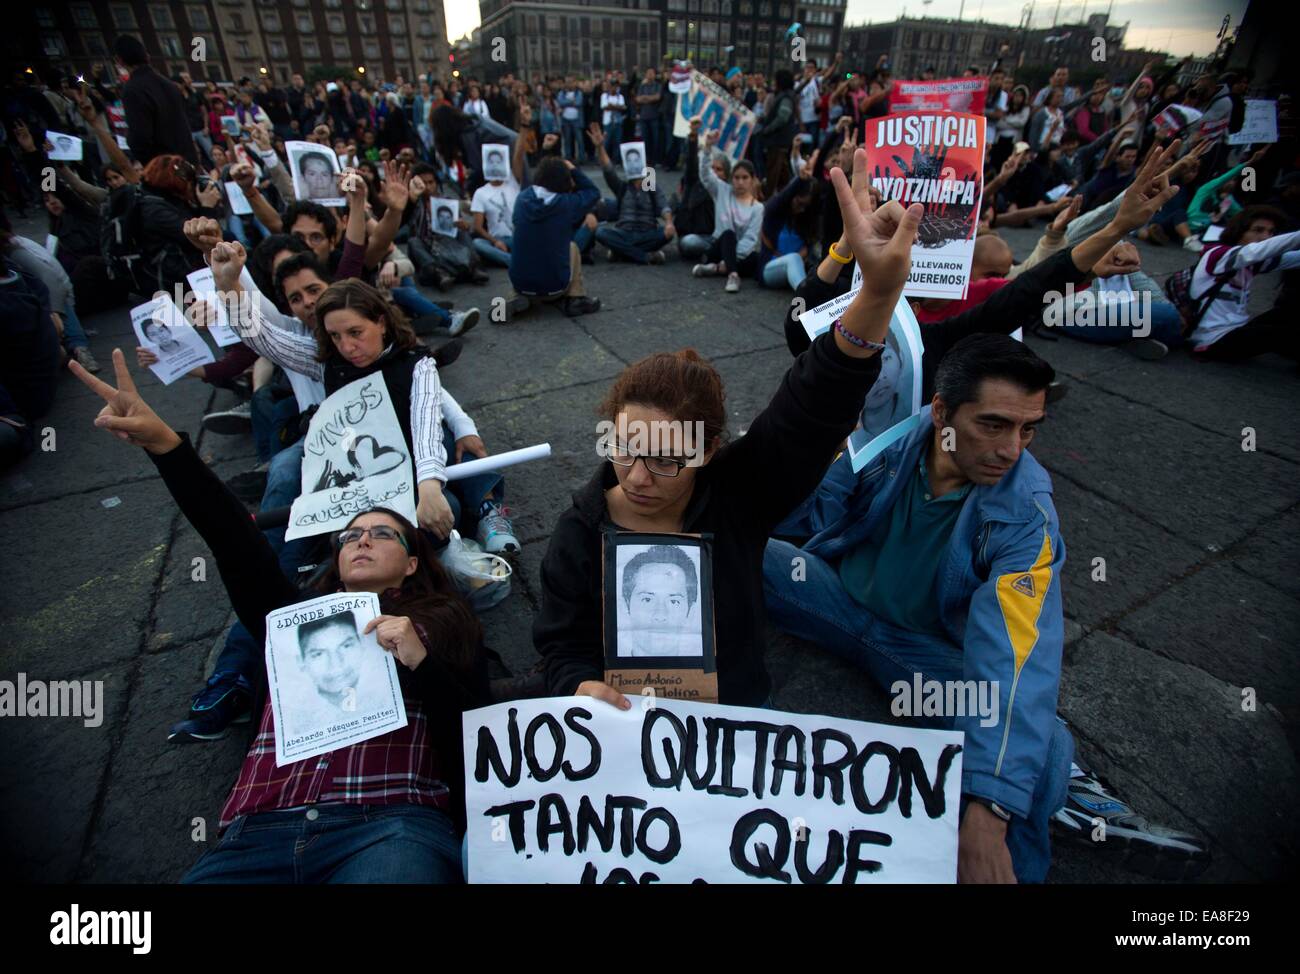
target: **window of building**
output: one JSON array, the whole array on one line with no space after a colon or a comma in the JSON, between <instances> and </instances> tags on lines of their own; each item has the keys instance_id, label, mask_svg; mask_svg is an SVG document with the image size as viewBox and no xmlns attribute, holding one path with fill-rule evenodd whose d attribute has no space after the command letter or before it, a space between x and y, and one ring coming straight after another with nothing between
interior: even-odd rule
<instances>
[{"instance_id":1,"label":"window of building","mask_svg":"<svg viewBox=\"0 0 1300 974\"><path fill-rule=\"evenodd\" d=\"M418 31L421 36L434 36L434 27L432 22L427 20L422 20L419 25Z\"/></svg>"},{"instance_id":2,"label":"window of building","mask_svg":"<svg viewBox=\"0 0 1300 974\"><path fill-rule=\"evenodd\" d=\"M273 38L268 40L268 46L270 57L277 59L281 59L287 56L287 49L283 40L278 38Z\"/></svg>"},{"instance_id":3,"label":"window of building","mask_svg":"<svg viewBox=\"0 0 1300 974\"><path fill-rule=\"evenodd\" d=\"M212 26L206 9L200 6L192 5L186 8L187 17L189 25L192 29L199 30L207 30Z\"/></svg>"},{"instance_id":4,"label":"window of building","mask_svg":"<svg viewBox=\"0 0 1300 974\"><path fill-rule=\"evenodd\" d=\"M560 18L557 16L548 14L545 18L546 31L549 33L554 32L558 32L560 29Z\"/></svg>"},{"instance_id":5,"label":"window of building","mask_svg":"<svg viewBox=\"0 0 1300 974\"><path fill-rule=\"evenodd\" d=\"M300 43L301 52L304 57L313 58L318 58L320 54L318 42L313 38L303 38Z\"/></svg>"},{"instance_id":6,"label":"window of building","mask_svg":"<svg viewBox=\"0 0 1300 974\"><path fill-rule=\"evenodd\" d=\"M92 7L87 3L75 3L70 6L75 25L80 28L95 29L99 27L98 20Z\"/></svg>"},{"instance_id":7,"label":"window of building","mask_svg":"<svg viewBox=\"0 0 1300 974\"><path fill-rule=\"evenodd\" d=\"M233 30L238 31L243 31L245 28L241 14L233 13L229 15L229 21Z\"/></svg>"},{"instance_id":8,"label":"window of building","mask_svg":"<svg viewBox=\"0 0 1300 974\"><path fill-rule=\"evenodd\" d=\"M295 19L297 31L301 34L314 33L315 31L314 19L310 12L296 14Z\"/></svg>"},{"instance_id":9,"label":"window of building","mask_svg":"<svg viewBox=\"0 0 1300 974\"><path fill-rule=\"evenodd\" d=\"M329 9L340 9L342 6L342 0L324 0L324 6Z\"/></svg>"},{"instance_id":10,"label":"window of building","mask_svg":"<svg viewBox=\"0 0 1300 974\"><path fill-rule=\"evenodd\" d=\"M48 57L62 57L67 55L67 49L60 34L42 34L42 47L44 55Z\"/></svg>"},{"instance_id":11,"label":"window of building","mask_svg":"<svg viewBox=\"0 0 1300 974\"><path fill-rule=\"evenodd\" d=\"M409 58L409 45L404 41L397 41L392 44L393 57L399 59L405 59Z\"/></svg>"},{"instance_id":12,"label":"window of building","mask_svg":"<svg viewBox=\"0 0 1300 974\"><path fill-rule=\"evenodd\" d=\"M422 46L422 55L425 60L431 60L436 57L434 45L426 44Z\"/></svg>"},{"instance_id":13,"label":"window of building","mask_svg":"<svg viewBox=\"0 0 1300 974\"><path fill-rule=\"evenodd\" d=\"M160 44L164 54L170 57L183 57L185 52L179 36L171 34L159 35Z\"/></svg>"},{"instance_id":14,"label":"window of building","mask_svg":"<svg viewBox=\"0 0 1300 974\"><path fill-rule=\"evenodd\" d=\"M106 43L102 34L98 33L82 34L82 46L88 56L96 57L107 56L108 52Z\"/></svg>"},{"instance_id":15,"label":"window of building","mask_svg":"<svg viewBox=\"0 0 1300 974\"><path fill-rule=\"evenodd\" d=\"M149 6L150 18L155 28L171 29L175 26L171 11L165 5L157 4Z\"/></svg>"},{"instance_id":16,"label":"window of building","mask_svg":"<svg viewBox=\"0 0 1300 974\"><path fill-rule=\"evenodd\" d=\"M327 16L328 29L331 34L336 34L345 32L344 20L342 16L336 14Z\"/></svg>"},{"instance_id":17,"label":"window of building","mask_svg":"<svg viewBox=\"0 0 1300 974\"><path fill-rule=\"evenodd\" d=\"M361 33L366 34L374 34L376 31L376 24L375 17L370 14L359 14L357 19Z\"/></svg>"},{"instance_id":18,"label":"window of building","mask_svg":"<svg viewBox=\"0 0 1300 974\"><path fill-rule=\"evenodd\" d=\"M262 25L265 30L274 32L278 32L282 29L278 12L264 12L262 15Z\"/></svg>"},{"instance_id":19,"label":"window of building","mask_svg":"<svg viewBox=\"0 0 1300 974\"><path fill-rule=\"evenodd\" d=\"M386 0L386 6L389 11L400 12L403 8L403 0Z\"/></svg>"},{"instance_id":20,"label":"window of building","mask_svg":"<svg viewBox=\"0 0 1300 974\"><path fill-rule=\"evenodd\" d=\"M252 57L252 51L248 42L243 40L239 40L236 45L238 54L242 57Z\"/></svg>"},{"instance_id":21,"label":"window of building","mask_svg":"<svg viewBox=\"0 0 1300 974\"><path fill-rule=\"evenodd\" d=\"M43 8L36 9L36 17L38 26L48 29L53 30L57 28L55 17L53 11Z\"/></svg>"},{"instance_id":22,"label":"window of building","mask_svg":"<svg viewBox=\"0 0 1300 974\"><path fill-rule=\"evenodd\" d=\"M350 44L346 38L341 38L335 37L332 41L332 51L334 56L338 58L350 58L351 54Z\"/></svg>"},{"instance_id":23,"label":"window of building","mask_svg":"<svg viewBox=\"0 0 1300 974\"><path fill-rule=\"evenodd\" d=\"M388 30L391 35L400 36L405 36L407 32L407 25L404 19L400 18L390 18L388 22Z\"/></svg>"},{"instance_id":24,"label":"window of building","mask_svg":"<svg viewBox=\"0 0 1300 974\"><path fill-rule=\"evenodd\" d=\"M110 4L110 11L114 27L120 30L137 28L137 24L134 11L131 5L124 3Z\"/></svg>"},{"instance_id":25,"label":"window of building","mask_svg":"<svg viewBox=\"0 0 1300 974\"><path fill-rule=\"evenodd\" d=\"M374 61L379 59L381 55L379 44L374 41L365 41L363 45L364 54L367 60Z\"/></svg>"}]
</instances>

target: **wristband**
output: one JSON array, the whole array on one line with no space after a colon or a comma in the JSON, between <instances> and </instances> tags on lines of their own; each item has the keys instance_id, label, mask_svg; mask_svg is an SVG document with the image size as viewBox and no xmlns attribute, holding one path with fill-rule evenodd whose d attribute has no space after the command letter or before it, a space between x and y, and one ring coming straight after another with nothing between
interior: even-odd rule
<instances>
[{"instance_id":1,"label":"wristband","mask_svg":"<svg viewBox=\"0 0 1300 974\"><path fill-rule=\"evenodd\" d=\"M828 246L828 255L839 264L846 265L854 261L852 256L846 257L841 255L837 249L834 242Z\"/></svg>"},{"instance_id":2,"label":"wristband","mask_svg":"<svg viewBox=\"0 0 1300 974\"><path fill-rule=\"evenodd\" d=\"M968 798L970 802L979 804L985 807L990 811L998 818L1004 822L1010 822L1012 818L1012 814L997 803L989 799L969 794Z\"/></svg>"},{"instance_id":3,"label":"wristband","mask_svg":"<svg viewBox=\"0 0 1300 974\"><path fill-rule=\"evenodd\" d=\"M847 330L842 323L842 319L837 318L833 324L832 329L837 332L850 343L857 347L878 352L884 351L886 347L884 344L868 341L860 338Z\"/></svg>"}]
</instances>

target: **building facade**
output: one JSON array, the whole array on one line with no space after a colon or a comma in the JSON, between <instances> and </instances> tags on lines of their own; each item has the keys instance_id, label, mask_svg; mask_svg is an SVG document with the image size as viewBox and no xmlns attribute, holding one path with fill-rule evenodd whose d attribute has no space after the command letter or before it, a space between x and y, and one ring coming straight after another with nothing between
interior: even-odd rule
<instances>
[{"instance_id":1,"label":"building facade","mask_svg":"<svg viewBox=\"0 0 1300 974\"><path fill-rule=\"evenodd\" d=\"M140 37L158 70L168 74L186 70L197 80L229 81L267 75L277 82L286 83L292 74L339 69L391 80L400 75L408 79L431 67L440 72L449 61L443 0L196 0L167 3L87 0L67 3L41 3L32 8L10 10L18 19L6 52L15 63L54 64L85 74L97 63L112 71L112 46L118 34L127 33ZM34 55L30 37L40 37L40 56Z\"/></svg>"}]
</instances>

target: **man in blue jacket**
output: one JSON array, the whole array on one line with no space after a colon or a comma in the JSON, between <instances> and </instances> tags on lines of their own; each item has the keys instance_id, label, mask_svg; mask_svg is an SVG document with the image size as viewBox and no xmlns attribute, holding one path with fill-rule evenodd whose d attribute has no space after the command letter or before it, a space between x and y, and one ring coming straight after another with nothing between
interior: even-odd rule
<instances>
[{"instance_id":1,"label":"man in blue jacket","mask_svg":"<svg viewBox=\"0 0 1300 974\"><path fill-rule=\"evenodd\" d=\"M585 174L568 160L552 156L543 159L533 174L533 184L521 192L515 200L509 274L514 292L506 302L507 321L531 307L532 300L559 301L565 314L575 316L599 311L600 300L585 296L581 271L581 253L572 240L574 231L600 198L600 193Z\"/></svg>"},{"instance_id":2,"label":"man in blue jacket","mask_svg":"<svg viewBox=\"0 0 1300 974\"><path fill-rule=\"evenodd\" d=\"M839 457L814 493L773 532L776 536L809 538L801 549L779 539L768 542L764 566L765 596L774 625L863 665L892 695L895 716L939 716L938 724L965 732L957 878L964 882L1042 882L1051 863L1049 825L1070 795L1086 821L1114 824L1127 845L1134 838L1173 860L1205 853L1194 838L1147 825L1096 780L1072 768L1073 739L1056 713L1064 640L1061 575L1065 554L1049 475L1026 449L1044 415L1046 393L1055 371L1029 348L1006 335L974 334L958 342L944 356L935 375L935 397L906 434L856 475L846 454ZM940 686L947 706L933 709L920 698Z\"/></svg>"}]
</instances>

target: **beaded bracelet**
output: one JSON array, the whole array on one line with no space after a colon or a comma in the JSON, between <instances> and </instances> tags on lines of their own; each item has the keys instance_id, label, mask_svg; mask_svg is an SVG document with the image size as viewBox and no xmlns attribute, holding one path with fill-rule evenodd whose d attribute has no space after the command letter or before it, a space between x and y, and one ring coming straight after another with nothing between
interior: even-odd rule
<instances>
[{"instance_id":1,"label":"beaded bracelet","mask_svg":"<svg viewBox=\"0 0 1300 974\"><path fill-rule=\"evenodd\" d=\"M833 324L832 329L844 337L846 341L860 348L880 352L885 350L886 346L880 343L872 342L862 339L848 331L842 324L842 319L837 318Z\"/></svg>"}]
</instances>

